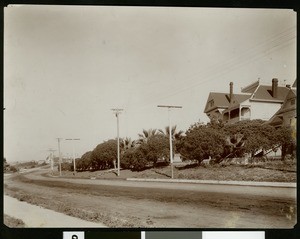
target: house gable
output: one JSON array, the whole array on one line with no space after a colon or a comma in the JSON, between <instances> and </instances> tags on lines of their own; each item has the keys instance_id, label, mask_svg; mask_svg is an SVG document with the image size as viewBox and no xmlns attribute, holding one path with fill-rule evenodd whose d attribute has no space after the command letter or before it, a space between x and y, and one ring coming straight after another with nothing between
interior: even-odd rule
<instances>
[{"instance_id":1,"label":"house gable","mask_svg":"<svg viewBox=\"0 0 300 239\"><path fill-rule=\"evenodd\" d=\"M205 108L204 113L207 113L213 110L220 108L224 109L228 108L229 104L229 99L226 93L222 93L210 92Z\"/></svg>"},{"instance_id":2,"label":"house gable","mask_svg":"<svg viewBox=\"0 0 300 239\"><path fill-rule=\"evenodd\" d=\"M280 86L277 87L277 96L275 97L273 97L272 92L272 86L264 85L259 85L252 95L251 100L258 101L266 101L283 102L285 98L289 91L289 88Z\"/></svg>"}]
</instances>

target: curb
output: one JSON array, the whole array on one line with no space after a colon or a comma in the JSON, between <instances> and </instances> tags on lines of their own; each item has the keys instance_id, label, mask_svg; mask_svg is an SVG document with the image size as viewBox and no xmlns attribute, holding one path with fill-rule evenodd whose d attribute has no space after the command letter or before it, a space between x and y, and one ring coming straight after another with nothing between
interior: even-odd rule
<instances>
[{"instance_id":1,"label":"curb","mask_svg":"<svg viewBox=\"0 0 300 239\"><path fill-rule=\"evenodd\" d=\"M196 180L176 179L152 179L132 178L128 178L125 180L130 181L136 181L151 182L155 182L176 183L184 183L199 184L203 184L224 185L243 186L247 186L268 187L277 187L292 188L296 188L298 184L294 183L276 182L262 182L242 181L228 181L208 180Z\"/></svg>"}]
</instances>

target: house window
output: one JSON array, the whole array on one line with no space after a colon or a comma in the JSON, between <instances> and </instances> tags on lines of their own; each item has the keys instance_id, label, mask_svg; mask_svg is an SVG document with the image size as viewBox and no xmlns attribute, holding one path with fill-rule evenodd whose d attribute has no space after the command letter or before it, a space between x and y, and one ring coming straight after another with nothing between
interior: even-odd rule
<instances>
[{"instance_id":1,"label":"house window","mask_svg":"<svg viewBox=\"0 0 300 239\"><path fill-rule=\"evenodd\" d=\"M294 105L295 103L295 98L291 99L291 105Z\"/></svg>"},{"instance_id":2,"label":"house window","mask_svg":"<svg viewBox=\"0 0 300 239\"><path fill-rule=\"evenodd\" d=\"M213 107L214 105L214 100L211 100L209 103L210 107Z\"/></svg>"}]
</instances>

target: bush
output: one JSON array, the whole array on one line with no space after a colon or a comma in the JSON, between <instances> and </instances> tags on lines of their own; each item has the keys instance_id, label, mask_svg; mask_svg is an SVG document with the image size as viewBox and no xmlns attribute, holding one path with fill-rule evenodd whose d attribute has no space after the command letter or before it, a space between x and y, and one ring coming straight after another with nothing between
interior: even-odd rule
<instances>
[{"instance_id":1,"label":"bush","mask_svg":"<svg viewBox=\"0 0 300 239\"><path fill-rule=\"evenodd\" d=\"M218 158L224 152L225 142L225 135L218 129L214 128L209 125L199 124L194 124L187 130L186 135L181 142L180 148L180 152L183 156L185 160L195 160L201 163L204 159L208 159L210 157L214 158Z\"/></svg>"},{"instance_id":2,"label":"bush","mask_svg":"<svg viewBox=\"0 0 300 239\"><path fill-rule=\"evenodd\" d=\"M91 166L94 170L101 169L106 169L113 168L115 163L117 159L117 140L108 140L98 145L92 152L90 156L91 160Z\"/></svg>"},{"instance_id":3,"label":"bush","mask_svg":"<svg viewBox=\"0 0 300 239\"><path fill-rule=\"evenodd\" d=\"M128 149L123 155L121 162L121 166L126 169L130 169L134 171L139 171L143 170L147 168L148 162L145 158L140 148L131 148L133 149Z\"/></svg>"},{"instance_id":4,"label":"bush","mask_svg":"<svg viewBox=\"0 0 300 239\"><path fill-rule=\"evenodd\" d=\"M61 170L64 171L73 171L74 169L73 163L64 162L62 163L61 164ZM58 171L59 169L59 164L58 166Z\"/></svg>"}]
</instances>

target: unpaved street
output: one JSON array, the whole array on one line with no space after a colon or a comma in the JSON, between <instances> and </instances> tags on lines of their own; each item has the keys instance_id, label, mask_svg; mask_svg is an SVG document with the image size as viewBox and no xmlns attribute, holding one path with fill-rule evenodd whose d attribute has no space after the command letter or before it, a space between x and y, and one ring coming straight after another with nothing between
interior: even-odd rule
<instances>
[{"instance_id":1,"label":"unpaved street","mask_svg":"<svg viewBox=\"0 0 300 239\"><path fill-rule=\"evenodd\" d=\"M42 177L43 171L15 177L6 177L5 182L5 193L44 207L88 220L102 223L110 227L151 227L216 228L233 227L242 228L292 228L295 224L296 205L295 198L295 189L279 188L256 188L256 190L241 186L234 191L220 185L214 190L207 185L197 185L161 183L131 182L112 180L79 180Z\"/></svg>"}]
</instances>

